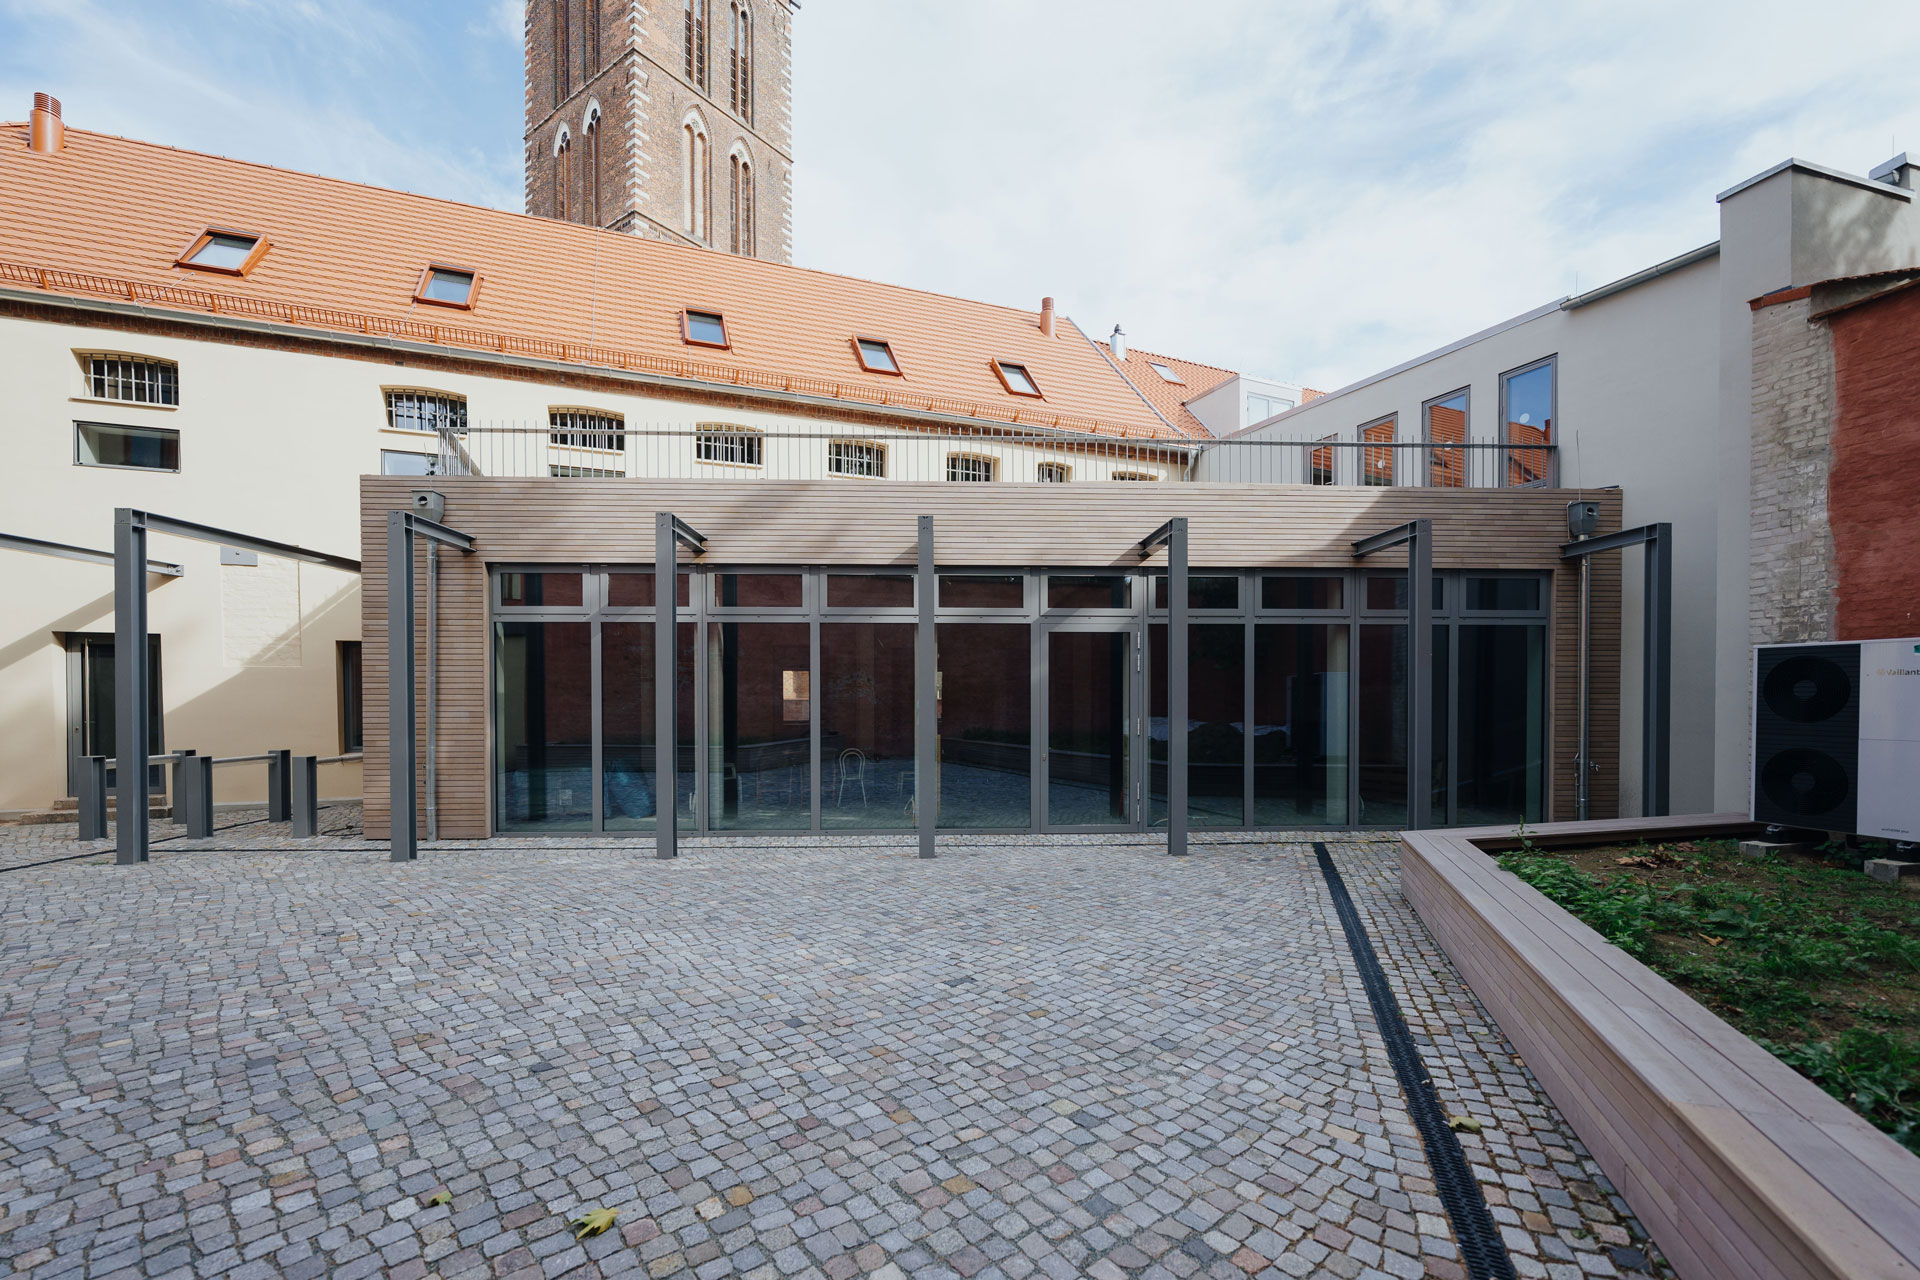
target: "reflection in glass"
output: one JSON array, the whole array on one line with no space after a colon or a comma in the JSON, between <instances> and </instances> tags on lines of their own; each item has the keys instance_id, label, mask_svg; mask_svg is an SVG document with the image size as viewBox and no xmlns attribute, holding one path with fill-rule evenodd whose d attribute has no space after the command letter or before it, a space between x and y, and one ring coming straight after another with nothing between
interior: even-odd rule
<instances>
[{"instance_id":1,"label":"reflection in glass","mask_svg":"<svg viewBox=\"0 0 1920 1280\"><path fill-rule=\"evenodd\" d=\"M653 627L651 622L605 622L600 624L600 807L602 824L607 831L653 831L658 811L655 773ZM693 623L684 621L674 629L678 634L674 704L680 725L675 774L675 825L683 831L693 828Z\"/></svg>"},{"instance_id":2,"label":"reflection in glass","mask_svg":"<svg viewBox=\"0 0 1920 1280\"><path fill-rule=\"evenodd\" d=\"M633 573L617 572L608 575L607 606L617 608L652 607L655 603L653 588L654 575L650 573ZM689 574L677 574L676 606L688 607L690 599Z\"/></svg>"},{"instance_id":3,"label":"reflection in glass","mask_svg":"<svg viewBox=\"0 0 1920 1280\"><path fill-rule=\"evenodd\" d=\"M1470 610L1513 612L1530 612L1540 609L1541 580L1536 577L1473 577L1465 580L1465 607Z\"/></svg>"},{"instance_id":4,"label":"reflection in glass","mask_svg":"<svg viewBox=\"0 0 1920 1280\"><path fill-rule=\"evenodd\" d=\"M715 830L805 830L811 827L811 682L808 624L711 622L707 625L709 726L708 794L710 827Z\"/></svg>"},{"instance_id":5,"label":"reflection in glass","mask_svg":"<svg viewBox=\"0 0 1920 1280\"><path fill-rule=\"evenodd\" d=\"M1545 628L1539 625L1463 625L1460 629L1459 706L1458 822L1469 826L1539 821L1544 812Z\"/></svg>"},{"instance_id":6,"label":"reflection in glass","mask_svg":"<svg viewBox=\"0 0 1920 1280\"><path fill-rule=\"evenodd\" d=\"M1188 608L1193 609L1238 609L1239 580L1237 576L1208 576L1190 575L1188 582ZM1156 609L1168 608L1167 576L1158 574L1154 579L1154 593L1153 604Z\"/></svg>"},{"instance_id":7,"label":"reflection in glass","mask_svg":"<svg viewBox=\"0 0 1920 1280\"><path fill-rule=\"evenodd\" d=\"M1332 610L1342 608L1344 600L1344 578L1337 576L1266 576L1261 579L1261 608L1273 609Z\"/></svg>"},{"instance_id":8,"label":"reflection in glass","mask_svg":"<svg viewBox=\"0 0 1920 1280\"><path fill-rule=\"evenodd\" d=\"M1349 627L1345 624L1260 624L1255 630L1254 687L1254 826L1339 825L1347 823L1348 705L1350 694Z\"/></svg>"},{"instance_id":9,"label":"reflection in glass","mask_svg":"<svg viewBox=\"0 0 1920 1280\"><path fill-rule=\"evenodd\" d=\"M732 574L714 574L713 605L726 608L799 608L802 603L802 574Z\"/></svg>"},{"instance_id":10,"label":"reflection in glass","mask_svg":"<svg viewBox=\"0 0 1920 1280\"><path fill-rule=\"evenodd\" d=\"M1505 443L1512 445L1549 445L1553 443L1554 364L1549 362L1530 369L1503 377ZM1544 448L1514 448L1507 452L1505 482L1509 485L1546 484L1550 480L1551 452Z\"/></svg>"},{"instance_id":11,"label":"reflection in glass","mask_svg":"<svg viewBox=\"0 0 1920 1280\"><path fill-rule=\"evenodd\" d=\"M832 608L911 608L915 603L913 575L848 574L827 576L826 604Z\"/></svg>"},{"instance_id":12,"label":"reflection in glass","mask_svg":"<svg viewBox=\"0 0 1920 1280\"><path fill-rule=\"evenodd\" d=\"M821 820L823 829L912 827L916 821L914 730L914 656L916 625L904 622L870 623L851 622L821 624Z\"/></svg>"},{"instance_id":13,"label":"reflection in glass","mask_svg":"<svg viewBox=\"0 0 1920 1280\"><path fill-rule=\"evenodd\" d=\"M547 606L577 607L583 604L582 575L578 572L563 573L543 572L505 572L500 575L501 605L514 607Z\"/></svg>"},{"instance_id":14,"label":"reflection in glass","mask_svg":"<svg viewBox=\"0 0 1920 1280\"><path fill-rule=\"evenodd\" d=\"M1236 624L1194 624L1189 626L1188 753L1188 822L1194 826L1233 826L1242 824L1244 773L1244 627ZM1153 825L1164 826L1168 817L1168 768L1171 722L1168 716L1168 628L1164 623L1150 626L1149 778Z\"/></svg>"},{"instance_id":15,"label":"reflection in glass","mask_svg":"<svg viewBox=\"0 0 1920 1280\"><path fill-rule=\"evenodd\" d=\"M1468 391L1462 390L1425 406L1426 440L1430 446L1462 446L1468 441ZM1467 449L1456 447L1430 447L1428 484L1433 487L1463 487L1467 476L1466 459Z\"/></svg>"},{"instance_id":16,"label":"reflection in glass","mask_svg":"<svg viewBox=\"0 0 1920 1280\"><path fill-rule=\"evenodd\" d=\"M938 822L942 828L1029 828L1031 824L1031 717L1029 627L1024 624L940 623L937 628L939 663L939 767L941 801Z\"/></svg>"},{"instance_id":17,"label":"reflection in glass","mask_svg":"<svg viewBox=\"0 0 1920 1280\"><path fill-rule=\"evenodd\" d=\"M1135 821L1129 726L1131 711L1131 636L1125 632L1055 631L1048 636L1047 821L1056 827L1125 824Z\"/></svg>"},{"instance_id":18,"label":"reflection in glass","mask_svg":"<svg viewBox=\"0 0 1920 1280\"><path fill-rule=\"evenodd\" d=\"M496 763L499 831L584 831L592 828L592 730L590 624L586 622L496 622Z\"/></svg>"},{"instance_id":19,"label":"reflection in glass","mask_svg":"<svg viewBox=\"0 0 1920 1280\"><path fill-rule=\"evenodd\" d=\"M1131 607L1131 578L1123 575L1073 576L1054 575L1047 578L1046 609L1122 609Z\"/></svg>"},{"instance_id":20,"label":"reflection in glass","mask_svg":"<svg viewBox=\"0 0 1920 1280\"><path fill-rule=\"evenodd\" d=\"M939 606L943 608L986 609L1016 609L1024 607L1024 578L1020 575L942 575L939 579Z\"/></svg>"},{"instance_id":21,"label":"reflection in glass","mask_svg":"<svg viewBox=\"0 0 1920 1280\"><path fill-rule=\"evenodd\" d=\"M1359 721L1357 763L1360 826L1405 825L1407 820L1408 662L1406 627L1402 624L1360 626L1357 695Z\"/></svg>"},{"instance_id":22,"label":"reflection in glass","mask_svg":"<svg viewBox=\"0 0 1920 1280\"><path fill-rule=\"evenodd\" d=\"M1406 574L1396 575L1370 575L1365 580L1365 607L1370 610L1403 610L1408 607ZM1432 609L1438 611L1445 608L1445 579L1436 574L1432 580Z\"/></svg>"}]
</instances>

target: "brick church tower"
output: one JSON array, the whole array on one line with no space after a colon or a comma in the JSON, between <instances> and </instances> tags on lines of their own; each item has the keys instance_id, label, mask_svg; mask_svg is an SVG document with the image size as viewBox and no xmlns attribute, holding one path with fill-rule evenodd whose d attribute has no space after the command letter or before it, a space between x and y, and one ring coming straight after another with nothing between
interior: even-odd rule
<instances>
[{"instance_id":1,"label":"brick church tower","mask_svg":"<svg viewBox=\"0 0 1920 1280\"><path fill-rule=\"evenodd\" d=\"M526 212L783 262L791 262L791 118L790 31L794 0L526 0Z\"/></svg>"}]
</instances>

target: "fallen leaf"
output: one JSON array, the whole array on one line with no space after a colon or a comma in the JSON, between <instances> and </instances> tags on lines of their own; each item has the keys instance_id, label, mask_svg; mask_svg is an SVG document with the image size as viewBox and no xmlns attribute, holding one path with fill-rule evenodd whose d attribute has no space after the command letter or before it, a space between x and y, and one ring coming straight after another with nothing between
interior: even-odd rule
<instances>
[{"instance_id":1,"label":"fallen leaf","mask_svg":"<svg viewBox=\"0 0 1920 1280\"><path fill-rule=\"evenodd\" d=\"M610 1228L617 1216L618 1210L601 1208L592 1210L573 1220L570 1224L575 1230L575 1239L579 1240L603 1233Z\"/></svg>"},{"instance_id":2,"label":"fallen leaf","mask_svg":"<svg viewBox=\"0 0 1920 1280\"><path fill-rule=\"evenodd\" d=\"M1480 1120L1466 1116L1450 1115L1447 1122L1450 1129L1456 1132L1481 1133L1483 1125Z\"/></svg>"},{"instance_id":3,"label":"fallen leaf","mask_svg":"<svg viewBox=\"0 0 1920 1280\"><path fill-rule=\"evenodd\" d=\"M433 1192L421 1197L421 1204L425 1207L431 1207L450 1204L452 1199L449 1191L443 1187Z\"/></svg>"},{"instance_id":4,"label":"fallen leaf","mask_svg":"<svg viewBox=\"0 0 1920 1280\"><path fill-rule=\"evenodd\" d=\"M1722 944L1724 940L1723 938L1716 936L1701 933L1696 935L1712 946L1718 946Z\"/></svg>"}]
</instances>

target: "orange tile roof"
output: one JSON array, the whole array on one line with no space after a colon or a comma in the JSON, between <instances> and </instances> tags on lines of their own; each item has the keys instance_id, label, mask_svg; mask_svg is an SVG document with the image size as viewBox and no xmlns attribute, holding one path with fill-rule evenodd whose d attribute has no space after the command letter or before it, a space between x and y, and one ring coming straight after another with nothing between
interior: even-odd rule
<instances>
[{"instance_id":1,"label":"orange tile roof","mask_svg":"<svg viewBox=\"0 0 1920 1280\"><path fill-rule=\"evenodd\" d=\"M1120 363L1127 377L1166 419L1187 435L1210 440L1211 432L1186 408L1186 403L1239 375L1232 371L1129 347L1125 361ZM1160 363L1171 369L1182 378L1184 385L1170 383L1151 367L1151 363Z\"/></svg>"},{"instance_id":2,"label":"orange tile roof","mask_svg":"<svg viewBox=\"0 0 1920 1280\"><path fill-rule=\"evenodd\" d=\"M418 341L1029 426L1142 438L1178 439L1190 432L1168 428L1073 324L1061 318L1055 339L1040 334L1036 312L976 302L69 128L64 150L48 157L28 150L25 125L0 123L0 286L119 297L151 311L186 310ZM263 234L271 246L245 279L175 267L176 256L209 225ZM472 312L415 303L414 291L429 260L476 270L483 280ZM723 312L733 347L725 351L683 345L678 318L685 307ZM850 347L855 334L889 340L905 377L864 373ZM997 357L1027 365L1044 399L1008 396L989 364Z\"/></svg>"}]
</instances>

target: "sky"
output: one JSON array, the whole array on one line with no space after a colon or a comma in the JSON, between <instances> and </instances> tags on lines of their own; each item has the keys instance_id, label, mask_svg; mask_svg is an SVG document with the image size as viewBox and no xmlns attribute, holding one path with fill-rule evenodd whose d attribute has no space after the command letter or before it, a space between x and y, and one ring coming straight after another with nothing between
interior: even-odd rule
<instances>
[{"instance_id":1,"label":"sky","mask_svg":"<svg viewBox=\"0 0 1920 1280\"><path fill-rule=\"evenodd\" d=\"M1096 337L1122 324L1133 346L1331 389L1500 320L1715 239L1716 193L1790 155L1860 173L1908 146L1920 154L1920 4L1912 0L1556 0L1555 4L1368 0L807 0L794 19L796 263L1032 309L1044 294ZM521 0L0 0L0 118L22 119L36 89L60 96L71 125L515 210L521 207L523 80Z\"/></svg>"}]
</instances>

